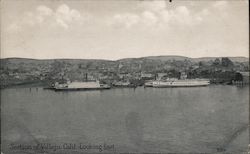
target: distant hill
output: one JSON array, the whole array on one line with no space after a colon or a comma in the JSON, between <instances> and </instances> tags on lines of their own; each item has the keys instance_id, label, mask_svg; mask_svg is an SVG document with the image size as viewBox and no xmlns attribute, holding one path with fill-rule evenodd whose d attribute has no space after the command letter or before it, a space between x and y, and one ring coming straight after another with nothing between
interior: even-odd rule
<instances>
[{"instance_id":1,"label":"distant hill","mask_svg":"<svg viewBox=\"0 0 250 154\"><path fill-rule=\"evenodd\" d=\"M241 62L239 63L244 62L249 62L249 58L243 57L228 57L231 61L236 62ZM202 57L200 58L193 58L193 59L195 62L200 61L211 61L212 60L213 61L217 58L221 59L223 57Z\"/></svg>"},{"instance_id":2,"label":"distant hill","mask_svg":"<svg viewBox=\"0 0 250 154\"><path fill-rule=\"evenodd\" d=\"M0 59L2 61L7 61L10 63L17 64L22 63L27 64L31 63L42 64L48 64L52 63L56 61L65 62L75 64L75 63L90 62L131 62L144 60L161 61L173 61L173 60L177 61L181 61L188 60L194 63L200 62L200 61L204 62L213 61L217 58L221 59L223 57L207 57L193 58L182 56L171 55L169 56L152 56L136 58L127 58L116 60L111 60L93 59L38 59L20 58L6 58ZM249 58L245 57L228 57L231 61L235 62L244 63L249 62Z\"/></svg>"},{"instance_id":3,"label":"distant hill","mask_svg":"<svg viewBox=\"0 0 250 154\"><path fill-rule=\"evenodd\" d=\"M169 61L173 61L173 60L177 61L181 61L188 60L192 62L200 62L200 61L204 62L213 61L217 58L221 59L223 57L207 57L193 58L182 56L172 55L168 55L170 56L152 56L137 58L128 58L117 60L120 61L125 61L129 62L127 61L143 60L147 59L148 60L152 60ZM231 61L236 62L242 63L243 62L249 62L249 58L245 57L228 57Z\"/></svg>"},{"instance_id":4,"label":"distant hill","mask_svg":"<svg viewBox=\"0 0 250 154\"><path fill-rule=\"evenodd\" d=\"M163 61L174 60L182 61L186 59L187 60L193 59L192 58L181 56L171 55L169 56L155 56L143 57L146 59L159 60Z\"/></svg>"},{"instance_id":5,"label":"distant hill","mask_svg":"<svg viewBox=\"0 0 250 154\"><path fill-rule=\"evenodd\" d=\"M0 60L4 60L12 63L30 63L34 62L39 63L50 63L55 61L70 62L74 62L76 63L85 61L88 62L93 61L91 62L96 61L112 61L110 60L93 59L38 59L22 58L2 58L4 59L0 59Z\"/></svg>"}]
</instances>

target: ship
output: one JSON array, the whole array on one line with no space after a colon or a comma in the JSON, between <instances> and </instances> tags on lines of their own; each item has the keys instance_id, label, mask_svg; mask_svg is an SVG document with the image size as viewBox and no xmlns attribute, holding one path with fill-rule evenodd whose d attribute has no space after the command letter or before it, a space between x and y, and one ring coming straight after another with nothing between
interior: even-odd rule
<instances>
[{"instance_id":1,"label":"ship","mask_svg":"<svg viewBox=\"0 0 250 154\"><path fill-rule=\"evenodd\" d=\"M169 78L165 80L160 80L156 81L158 80L152 82L152 86L156 88L173 87L193 87L208 86L210 83L210 81L206 79L187 79L187 75L183 72L181 73L180 74L180 78L178 79L173 78L169 79Z\"/></svg>"},{"instance_id":2,"label":"ship","mask_svg":"<svg viewBox=\"0 0 250 154\"><path fill-rule=\"evenodd\" d=\"M191 87L208 86L210 84L209 80L205 79L176 79L178 80L173 80L159 81L155 81L152 83L153 87L157 88L172 87Z\"/></svg>"},{"instance_id":3,"label":"ship","mask_svg":"<svg viewBox=\"0 0 250 154\"><path fill-rule=\"evenodd\" d=\"M98 81L86 81L84 82L69 82L61 84L56 83L54 87L54 90L57 91L70 91L87 90L101 90L110 89L110 86L106 84L102 84Z\"/></svg>"},{"instance_id":4,"label":"ship","mask_svg":"<svg viewBox=\"0 0 250 154\"><path fill-rule=\"evenodd\" d=\"M86 73L84 77L83 81L75 81L71 82L69 79L65 79L68 81L61 83L56 82L52 88L56 91L71 91L88 90L101 90L110 89L111 87L109 85L100 83L100 81L96 79L97 80L91 80L88 78L88 74Z\"/></svg>"}]
</instances>

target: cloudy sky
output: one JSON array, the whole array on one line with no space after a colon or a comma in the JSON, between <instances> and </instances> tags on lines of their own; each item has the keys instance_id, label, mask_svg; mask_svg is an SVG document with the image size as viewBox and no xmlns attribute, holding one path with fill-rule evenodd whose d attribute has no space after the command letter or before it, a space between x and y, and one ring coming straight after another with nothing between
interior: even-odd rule
<instances>
[{"instance_id":1,"label":"cloudy sky","mask_svg":"<svg viewBox=\"0 0 250 154\"><path fill-rule=\"evenodd\" d=\"M54 58L113 59L113 60L122 58L163 55L178 55L192 57L217 56L242 56L249 57L248 6L248 0L175 0L171 3L167 1L155 0L149 0L145 1L141 0L26 0L22 1L18 0L1 0L1 58L14 57L39 58L39 59Z\"/></svg>"}]
</instances>

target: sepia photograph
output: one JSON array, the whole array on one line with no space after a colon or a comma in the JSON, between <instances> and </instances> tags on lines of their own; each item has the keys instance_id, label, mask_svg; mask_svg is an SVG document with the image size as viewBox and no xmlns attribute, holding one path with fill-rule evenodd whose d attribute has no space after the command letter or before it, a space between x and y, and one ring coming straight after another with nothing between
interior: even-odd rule
<instances>
[{"instance_id":1,"label":"sepia photograph","mask_svg":"<svg viewBox=\"0 0 250 154\"><path fill-rule=\"evenodd\" d=\"M249 121L249 7L249 0L0 0L0 86L1 118L1 154L246 154L250 154Z\"/></svg>"}]
</instances>

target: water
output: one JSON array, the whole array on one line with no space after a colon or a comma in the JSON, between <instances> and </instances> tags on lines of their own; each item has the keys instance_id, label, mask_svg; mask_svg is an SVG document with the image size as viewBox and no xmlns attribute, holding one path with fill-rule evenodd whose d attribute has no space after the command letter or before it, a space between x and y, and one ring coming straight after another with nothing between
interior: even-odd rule
<instances>
[{"instance_id":1,"label":"water","mask_svg":"<svg viewBox=\"0 0 250 154\"><path fill-rule=\"evenodd\" d=\"M57 153L102 152L110 153L113 152L136 152L195 153L212 153L219 152L240 153L247 150L247 146L249 142L248 133L248 117L249 87L223 86L211 86L206 87L186 88L165 88L161 89L153 88L138 88L134 89L130 88L95 91L56 92L39 88L17 88L1 90L1 111L2 149L3 153ZM14 146L20 145L24 146L41 144L48 143L55 146L60 146L61 149L22 149ZM92 145L92 147L86 147L80 149L80 143L83 145ZM75 144L76 148L68 147L67 150L66 145ZM109 146L109 148L104 149L104 144Z\"/></svg>"}]
</instances>

